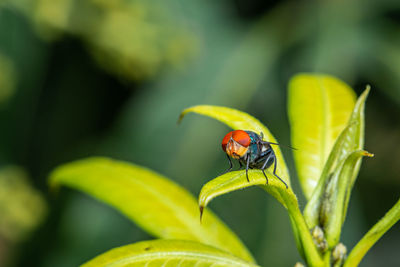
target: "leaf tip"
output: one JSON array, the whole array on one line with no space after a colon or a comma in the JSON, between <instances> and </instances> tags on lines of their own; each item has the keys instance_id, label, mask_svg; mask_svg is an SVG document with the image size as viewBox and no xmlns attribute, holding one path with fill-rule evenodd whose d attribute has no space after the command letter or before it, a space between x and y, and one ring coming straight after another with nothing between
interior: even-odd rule
<instances>
[{"instance_id":1,"label":"leaf tip","mask_svg":"<svg viewBox=\"0 0 400 267\"><path fill-rule=\"evenodd\" d=\"M60 189L60 185L55 181L54 182L51 176L50 179L48 183L49 189L48 189L51 195L57 195Z\"/></svg>"},{"instance_id":2,"label":"leaf tip","mask_svg":"<svg viewBox=\"0 0 400 267\"><path fill-rule=\"evenodd\" d=\"M58 168L55 171L54 169L50 175L49 175L47 183L48 183L49 192L54 195L58 193L59 189L60 186L58 181L57 180L57 175L56 175Z\"/></svg>"},{"instance_id":3,"label":"leaf tip","mask_svg":"<svg viewBox=\"0 0 400 267\"><path fill-rule=\"evenodd\" d=\"M370 91L371 89L371 86L368 84L367 83L365 91L367 95Z\"/></svg>"},{"instance_id":4,"label":"leaf tip","mask_svg":"<svg viewBox=\"0 0 400 267\"><path fill-rule=\"evenodd\" d=\"M200 213L200 224L202 222L202 218L204 209L204 206L200 205L199 207Z\"/></svg>"},{"instance_id":5,"label":"leaf tip","mask_svg":"<svg viewBox=\"0 0 400 267\"><path fill-rule=\"evenodd\" d=\"M177 125L179 125L180 124L182 120L185 115L184 111L182 112L181 112L179 116L177 121Z\"/></svg>"},{"instance_id":6,"label":"leaf tip","mask_svg":"<svg viewBox=\"0 0 400 267\"><path fill-rule=\"evenodd\" d=\"M369 94L371 90L371 86L368 84L367 84L365 89L362 94L361 93L360 99L364 99L364 102L365 100Z\"/></svg>"},{"instance_id":7,"label":"leaf tip","mask_svg":"<svg viewBox=\"0 0 400 267\"><path fill-rule=\"evenodd\" d=\"M178 118L177 123L179 125L187 113L191 112L193 107L188 107L190 108L187 108L181 111L181 112Z\"/></svg>"},{"instance_id":8,"label":"leaf tip","mask_svg":"<svg viewBox=\"0 0 400 267\"><path fill-rule=\"evenodd\" d=\"M367 151L363 151L363 156L372 157L374 157L374 154Z\"/></svg>"}]
</instances>

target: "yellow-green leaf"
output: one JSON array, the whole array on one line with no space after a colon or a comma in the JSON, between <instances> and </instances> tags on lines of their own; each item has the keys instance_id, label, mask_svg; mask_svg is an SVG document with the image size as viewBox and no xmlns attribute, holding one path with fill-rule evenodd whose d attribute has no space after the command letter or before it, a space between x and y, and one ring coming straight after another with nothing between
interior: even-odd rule
<instances>
[{"instance_id":1,"label":"yellow-green leaf","mask_svg":"<svg viewBox=\"0 0 400 267\"><path fill-rule=\"evenodd\" d=\"M197 202L190 193L170 180L146 168L129 163L103 158L88 158L63 165L52 172L50 182L52 186L64 185L84 192L114 207L145 230L157 237L168 239L179 239L196 241L222 249L248 261L253 261L252 256L236 235L210 211L206 218L200 225Z\"/></svg>"},{"instance_id":2,"label":"yellow-green leaf","mask_svg":"<svg viewBox=\"0 0 400 267\"><path fill-rule=\"evenodd\" d=\"M336 140L340 133L346 126L354 106L355 100L355 95L352 89L343 82L331 76L326 75L308 74L300 74L293 77L289 83L288 108L291 131L292 145L298 149L294 151L294 158L300 182L303 190L307 199L310 198L317 184L330 152Z\"/></svg>"},{"instance_id":3,"label":"yellow-green leaf","mask_svg":"<svg viewBox=\"0 0 400 267\"><path fill-rule=\"evenodd\" d=\"M129 245L113 249L102 254L82 265L82 267L118 267L127 266L131 267L138 266L155 266L172 267L179 266L183 267L200 266L227 267L246 267L257 266L218 249L197 242L177 240L154 240L150 241L144 241Z\"/></svg>"},{"instance_id":4,"label":"yellow-green leaf","mask_svg":"<svg viewBox=\"0 0 400 267\"><path fill-rule=\"evenodd\" d=\"M278 194L279 198L274 194L271 194L275 197L285 206L289 213L299 251L304 252L304 257L310 266L321 266L323 263L318 251L313 241L307 226L299 208L297 199L291 188L287 188L280 180L271 173L267 171L266 172L269 182L267 185L266 180L261 170L249 170L249 176L250 182L247 181L245 170L226 173L210 181L202 187L199 197L199 203L200 209L205 208L211 200L218 196L237 190L251 186L258 185L269 193L273 192ZM207 213L203 216L206 217Z\"/></svg>"}]
</instances>

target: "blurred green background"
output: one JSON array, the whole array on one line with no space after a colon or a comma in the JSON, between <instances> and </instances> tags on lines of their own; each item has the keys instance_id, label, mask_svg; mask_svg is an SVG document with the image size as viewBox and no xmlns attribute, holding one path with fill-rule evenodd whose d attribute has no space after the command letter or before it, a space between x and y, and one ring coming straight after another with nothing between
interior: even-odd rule
<instances>
[{"instance_id":1,"label":"blurred green background","mask_svg":"<svg viewBox=\"0 0 400 267\"><path fill-rule=\"evenodd\" d=\"M281 143L290 145L290 132L286 110L286 88L289 78L299 72L321 72L334 75L351 85L359 95L368 83L372 88L366 110L366 149L376 154L373 159L365 159L353 194L342 242L350 249L362 236L398 200L400 188L400 2L396 0L327 0L323 1L257 0L190 1L171 0L0 0L0 266L76 266L109 249L151 237L114 210L76 191L63 189L56 195L49 192L46 180L50 171L59 164L93 155L101 155L129 161L151 168L173 179L196 195L204 183L219 174L229 166L219 144L228 128L213 120L190 114L178 127L176 121L181 110L192 105L201 104L223 105L243 110L258 118L267 125ZM301 259L296 249L287 213L275 200L259 189L253 188L221 197L210 206L242 239L262 266L292 266ZM400 225L396 224L368 253L361 266L400 266ZM294 187L304 208L304 200L297 182L291 151L284 149Z\"/></svg>"}]
</instances>

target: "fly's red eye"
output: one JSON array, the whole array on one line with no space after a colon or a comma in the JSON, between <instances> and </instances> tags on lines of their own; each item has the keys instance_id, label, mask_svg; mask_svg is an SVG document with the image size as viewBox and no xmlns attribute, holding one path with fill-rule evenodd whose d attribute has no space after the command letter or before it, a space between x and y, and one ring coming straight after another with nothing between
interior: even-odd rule
<instances>
[{"instance_id":1,"label":"fly's red eye","mask_svg":"<svg viewBox=\"0 0 400 267\"><path fill-rule=\"evenodd\" d=\"M225 153L226 151L226 147L228 142L232 136L233 131L232 131L227 134L225 136L222 141L222 148Z\"/></svg>"},{"instance_id":2,"label":"fly's red eye","mask_svg":"<svg viewBox=\"0 0 400 267\"><path fill-rule=\"evenodd\" d=\"M248 133L242 130L235 130L234 132L233 130L232 136L233 140L234 140L241 145L245 147L248 147L250 145L251 141L250 137Z\"/></svg>"}]
</instances>

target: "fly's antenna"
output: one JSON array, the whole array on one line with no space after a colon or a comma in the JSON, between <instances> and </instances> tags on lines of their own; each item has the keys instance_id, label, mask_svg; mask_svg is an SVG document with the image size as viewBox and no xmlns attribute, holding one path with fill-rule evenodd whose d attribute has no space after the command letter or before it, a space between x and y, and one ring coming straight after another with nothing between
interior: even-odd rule
<instances>
[{"instance_id":1,"label":"fly's antenna","mask_svg":"<svg viewBox=\"0 0 400 267\"><path fill-rule=\"evenodd\" d=\"M282 144L274 143L275 142L261 141L265 144L271 144L276 145L280 145ZM288 145L282 145L289 148L293 150L299 150L296 148L292 147ZM261 140L262 140L264 136L263 132L260 132L260 134Z\"/></svg>"},{"instance_id":2,"label":"fly's antenna","mask_svg":"<svg viewBox=\"0 0 400 267\"><path fill-rule=\"evenodd\" d=\"M270 144L282 146L289 148L293 150L299 150L296 148L292 147L288 145L284 145L272 142L264 141L263 142L263 143L268 144Z\"/></svg>"}]
</instances>

